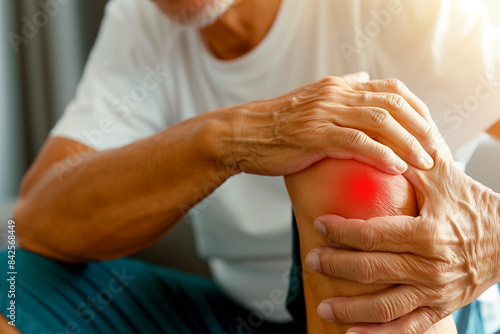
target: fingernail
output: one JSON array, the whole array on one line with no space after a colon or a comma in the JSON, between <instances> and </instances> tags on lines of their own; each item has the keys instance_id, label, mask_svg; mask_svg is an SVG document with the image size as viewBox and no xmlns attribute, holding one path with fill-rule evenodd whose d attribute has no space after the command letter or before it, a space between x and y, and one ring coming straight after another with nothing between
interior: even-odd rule
<instances>
[{"instance_id":1,"label":"fingernail","mask_svg":"<svg viewBox=\"0 0 500 334\"><path fill-rule=\"evenodd\" d=\"M408 168L408 165L402 159L398 158L396 158L396 166L397 170L401 172L405 172Z\"/></svg>"},{"instance_id":2,"label":"fingernail","mask_svg":"<svg viewBox=\"0 0 500 334\"><path fill-rule=\"evenodd\" d=\"M335 317L334 316L330 305L326 303L322 303L318 305L317 311L318 315L325 320L333 322L335 321Z\"/></svg>"},{"instance_id":3,"label":"fingernail","mask_svg":"<svg viewBox=\"0 0 500 334\"><path fill-rule=\"evenodd\" d=\"M308 267L314 271L319 272L320 272L320 262L319 257L314 251L312 252L311 252L307 255L305 260Z\"/></svg>"},{"instance_id":4,"label":"fingernail","mask_svg":"<svg viewBox=\"0 0 500 334\"><path fill-rule=\"evenodd\" d=\"M434 166L434 162L430 155L425 151L422 149L423 150L418 150L413 153L410 157L410 162L412 165L422 169L430 169Z\"/></svg>"},{"instance_id":5,"label":"fingernail","mask_svg":"<svg viewBox=\"0 0 500 334\"><path fill-rule=\"evenodd\" d=\"M349 331L348 330L347 334L359 334L361 333Z\"/></svg>"},{"instance_id":6,"label":"fingernail","mask_svg":"<svg viewBox=\"0 0 500 334\"><path fill-rule=\"evenodd\" d=\"M423 166L428 169L432 168L434 166L434 162L430 155L428 154L424 151L423 150L420 154L419 161L422 165Z\"/></svg>"},{"instance_id":7,"label":"fingernail","mask_svg":"<svg viewBox=\"0 0 500 334\"><path fill-rule=\"evenodd\" d=\"M325 236L327 236L327 233L325 225L319 220L317 219L314 223L314 228L321 234Z\"/></svg>"}]
</instances>

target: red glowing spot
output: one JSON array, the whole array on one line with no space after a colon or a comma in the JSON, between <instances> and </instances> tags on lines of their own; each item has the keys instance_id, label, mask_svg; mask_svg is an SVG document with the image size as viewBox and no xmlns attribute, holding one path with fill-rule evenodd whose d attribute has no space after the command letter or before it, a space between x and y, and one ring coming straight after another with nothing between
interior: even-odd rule
<instances>
[{"instance_id":1,"label":"red glowing spot","mask_svg":"<svg viewBox=\"0 0 500 334\"><path fill-rule=\"evenodd\" d=\"M391 197L390 185L394 183L393 176L380 171L374 167L354 160L337 160L332 159L322 161L312 173L316 178L310 189L304 189L305 193L314 195L317 189L321 189L321 196L317 193L321 200L317 203L318 207L317 211L326 214L333 213L347 218L366 219L372 218L376 216L380 216L381 210L387 201L390 201Z\"/></svg>"},{"instance_id":2,"label":"red glowing spot","mask_svg":"<svg viewBox=\"0 0 500 334\"><path fill-rule=\"evenodd\" d=\"M344 213L344 209L349 215L355 218L364 218L372 213L373 208L377 208L383 192L381 188L381 184L384 180L380 173L370 166L363 166L359 169L357 165L354 165L353 168L343 170L338 180L340 184L338 189L342 189L340 197L343 206L340 210Z\"/></svg>"},{"instance_id":3,"label":"red glowing spot","mask_svg":"<svg viewBox=\"0 0 500 334\"><path fill-rule=\"evenodd\" d=\"M368 174L364 174L360 175L356 175L359 177L353 177L351 180L348 191L349 191L351 199L360 202L371 202L377 198L378 192L378 186L377 182L374 177Z\"/></svg>"}]
</instances>

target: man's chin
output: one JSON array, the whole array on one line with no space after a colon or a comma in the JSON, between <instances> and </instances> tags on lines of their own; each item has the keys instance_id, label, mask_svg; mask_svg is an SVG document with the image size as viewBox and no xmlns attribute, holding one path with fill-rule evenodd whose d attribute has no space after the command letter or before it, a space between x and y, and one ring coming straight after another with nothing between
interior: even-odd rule
<instances>
[{"instance_id":1,"label":"man's chin","mask_svg":"<svg viewBox=\"0 0 500 334\"><path fill-rule=\"evenodd\" d=\"M190 7L179 10L174 13L170 12L165 12L169 19L175 23L183 26L201 29L209 26L216 22L231 6L234 2L234 0L214 0L214 1L204 6L204 8L194 8Z\"/></svg>"}]
</instances>

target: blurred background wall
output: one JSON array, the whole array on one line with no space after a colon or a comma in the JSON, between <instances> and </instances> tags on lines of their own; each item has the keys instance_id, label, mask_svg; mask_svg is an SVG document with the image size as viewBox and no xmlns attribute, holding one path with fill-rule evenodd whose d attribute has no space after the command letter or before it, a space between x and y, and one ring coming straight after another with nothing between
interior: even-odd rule
<instances>
[{"instance_id":1,"label":"blurred background wall","mask_svg":"<svg viewBox=\"0 0 500 334\"><path fill-rule=\"evenodd\" d=\"M89 52L95 39L107 0L0 0L0 36L2 36L0 47L0 199L15 198L20 180L25 171L36 155L51 128L73 96Z\"/></svg>"}]
</instances>

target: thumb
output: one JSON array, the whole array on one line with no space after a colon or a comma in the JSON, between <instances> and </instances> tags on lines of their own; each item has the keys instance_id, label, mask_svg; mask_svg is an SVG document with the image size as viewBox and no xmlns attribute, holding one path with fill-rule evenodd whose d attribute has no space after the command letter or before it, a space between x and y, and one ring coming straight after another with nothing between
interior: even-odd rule
<instances>
[{"instance_id":1,"label":"thumb","mask_svg":"<svg viewBox=\"0 0 500 334\"><path fill-rule=\"evenodd\" d=\"M368 73L364 71L361 72L353 73L342 76L342 78L346 80L347 81L366 82L370 80L370 77Z\"/></svg>"}]
</instances>

